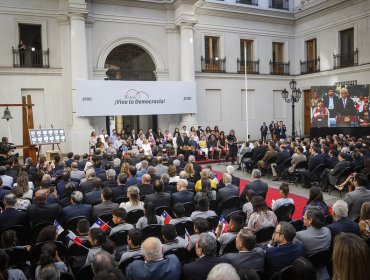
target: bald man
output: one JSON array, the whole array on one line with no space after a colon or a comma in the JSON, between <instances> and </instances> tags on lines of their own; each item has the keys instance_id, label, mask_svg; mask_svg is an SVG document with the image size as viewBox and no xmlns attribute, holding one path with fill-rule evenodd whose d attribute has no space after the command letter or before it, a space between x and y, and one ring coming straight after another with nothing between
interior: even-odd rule
<instances>
[{"instance_id":1,"label":"bald man","mask_svg":"<svg viewBox=\"0 0 370 280\"><path fill-rule=\"evenodd\" d=\"M32 204L27 208L28 218L32 225L34 225L43 222L52 222L55 220L60 220L61 215L62 211L62 207L58 204L57 203L51 204L47 204L47 198L48 192L45 190L38 190L35 194L35 204Z\"/></svg>"},{"instance_id":2,"label":"bald man","mask_svg":"<svg viewBox=\"0 0 370 280\"><path fill-rule=\"evenodd\" d=\"M144 174L141 178L141 182L136 186L138 187L140 191L140 195L143 196L154 193L152 184L150 184L151 180L151 176L148 174Z\"/></svg>"},{"instance_id":3,"label":"bald man","mask_svg":"<svg viewBox=\"0 0 370 280\"><path fill-rule=\"evenodd\" d=\"M131 263L126 269L126 278L129 280L133 279L152 280L176 280L180 279L181 271L181 265L177 257L174 255L163 256L163 252L162 245L161 241L157 238L153 237L149 237L142 243L141 250L143 256L146 261L138 260Z\"/></svg>"}]
</instances>

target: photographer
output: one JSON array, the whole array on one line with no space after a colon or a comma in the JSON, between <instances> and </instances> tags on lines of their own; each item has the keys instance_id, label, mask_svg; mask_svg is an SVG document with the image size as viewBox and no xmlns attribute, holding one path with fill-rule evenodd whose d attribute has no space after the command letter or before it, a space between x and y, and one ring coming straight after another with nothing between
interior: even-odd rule
<instances>
[{"instance_id":1,"label":"photographer","mask_svg":"<svg viewBox=\"0 0 370 280\"><path fill-rule=\"evenodd\" d=\"M13 151L16 148L13 143L9 143L7 137L2 137L2 140L0 144L0 166L5 164L10 158L13 154ZM16 157L17 155L18 154L14 154Z\"/></svg>"}]
</instances>

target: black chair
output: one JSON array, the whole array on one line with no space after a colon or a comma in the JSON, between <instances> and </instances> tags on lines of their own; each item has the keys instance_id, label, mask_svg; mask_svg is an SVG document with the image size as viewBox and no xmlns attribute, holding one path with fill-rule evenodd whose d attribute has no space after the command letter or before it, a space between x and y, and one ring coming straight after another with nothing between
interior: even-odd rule
<instances>
[{"instance_id":1,"label":"black chair","mask_svg":"<svg viewBox=\"0 0 370 280\"><path fill-rule=\"evenodd\" d=\"M68 230L74 231L75 232L77 228L77 223L78 225L79 220L84 219L90 220L88 219L90 218L83 216L77 216L75 217L74 217L70 219L64 223L64 228Z\"/></svg>"},{"instance_id":2,"label":"black chair","mask_svg":"<svg viewBox=\"0 0 370 280\"><path fill-rule=\"evenodd\" d=\"M63 261L66 262L68 261L69 257L67 248L62 242L58 241L44 241L46 242L41 242L36 244L31 250L31 258L34 263L36 263L39 261L41 254L41 246L47 242L53 242L56 246L59 258Z\"/></svg>"},{"instance_id":3,"label":"black chair","mask_svg":"<svg viewBox=\"0 0 370 280\"><path fill-rule=\"evenodd\" d=\"M25 245L29 244L30 239L29 232L29 227L28 230L25 226L21 225L14 225L3 229L0 234L0 237L2 233L8 230L12 230L16 232L17 240L17 245Z\"/></svg>"},{"instance_id":4,"label":"black chair","mask_svg":"<svg viewBox=\"0 0 370 280\"><path fill-rule=\"evenodd\" d=\"M273 234L275 230L275 227L271 226L263 228L262 228L255 233L256 237L257 243L261 243L266 242L270 240L271 240Z\"/></svg>"},{"instance_id":5,"label":"black chair","mask_svg":"<svg viewBox=\"0 0 370 280\"><path fill-rule=\"evenodd\" d=\"M163 241L161 230L162 229L162 225L156 224L151 224L153 225L148 225L148 226L143 228L142 230L143 236L143 240L144 240L149 237L156 237Z\"/></svg>"},{"instance_id":6,"label":"black chair","mask_svg":"<svg viewBox=\"0 0 370 280\"><path fill-rule=\"evenodd\" d=\"M132 210L128 212L127 211L127 215L125 221L128 223L132 224L136 224L139 219L144 216L144 211L140 209L134 209L136 210Z\"/></svg>"},{"instance_id":7,"label":"black chair","mask_svg":"<svg viewBox=\"0 0 370 280\"><path fill-rule=\"evenodd\" d=\"M210 200L209 203L210 203L209 205L209 209L215 212L217 212L218 205L217 200Z\"/></svg>"},{"instance_id":8,"label":"black chair","mask_svg":"<svg viewBox=\"0 0 370 280\"><path fill-rule=\"evenodd\" d=\"M237 210L229 213L224 217L227 221L228 222L230 222L230 220L233 215L237 215L242 216L242 217L244 221L246 220L246 216L245 212L244 212L241 210Z\"/></svg>"},{"instance_id":9,"label":"black chair","mask_svg":"<svg viewBox=\"0 0 370 280\"><path fill-rule=\"evenodd\" d=\"M191 261L190 254L188 250L184 248L173 248L175 249L171 249L164 252L164 256L170 255L172 254L176 255L182 265Z\"/></svg>"},{"instance_id":10,"label":"black chair","mask_svg":"<svg viewBox=\"0 0 370 280\"><path fill-rule=\"evenodd\" d=\"M237 209L239 208L240 200L238 196L233 196L224 201L219 205L218 214L218 215L222 215L222 213L226 210L233 211L231 210Z\"/></svg>"},{"instance_id":11,"label":"black chair","mask_svg":"<svg viewBox=\"0 0 370 280\"><path fill-rule=\"evenodd\" d=\"M331 258L331 254L330 250L324 250L317 252L308 257L308 260L312 263L316 270L317 269L324 266L325 266L330 262Z\"/></svg>"},{"instance_id":12,"label":"black chair","mask_svg":"<svg viewBox=\"0 0 370 280\"><path fill-rule=\"evenodd\" d=\"M190 217L190 216L195 210L196 209L194 204L190 202L186 202L188 203L183 203L183 205L185 209L185 216Z\"/></svg>"},{"instance_id":13,"label":"black chair","mask_svg":"<svg viewBox=\"0 0 370 280\"><path fill-rule=\"evenodd\" d=\"M291 265L282 269L278 272L274 273L269 279L270 280L290 280L291 278L292 265Z\"/></svg>"},{"instance_id":14,"label":"black chair","mask_svg":"<svg viewBox=\"0 0 370 280\"><path fill-rule=\"evenodd\" d=\"M223 253L223 254L232 253L238 253L238 251L236 247L236 236L228 242L224 248Z\"/></svg>"},{"instance_id":15,"label":"black chair","mask_svg":"<svg viewBox=\"0 0 370 280\"><path fill-rule=\"evenodd\" d=\"M118 197L118 198L114 200L114 202L120 204L124 202L128 202L129 200L129 198L127 197Z\"/></svg>"},{"instance_id":16,"label":"black chair","mask_svg":"<svg viewBox=\"0 0 370 280\"><path fill-rule=\"evenodd\" d=\"M210 226L210 230L212 230L216 229L219 223L219 218L220 220L219 216L211 216L207 218L208 221Z\"/></svg>"},{"instance_id":17,"label":"black chair","mask_svg":"<svg viewBox=\"0 0 370 280\"><path fill-rule=\"evenodd\" d=\"M72 274L68 273L61 272L60 274L60 278L58 279L63 280L73 280L75 279Z\"/></svg>"},{"instance_id":18,"label":"black chair","mask_svg":"<svg viewBox=\"0 0 370 280\"><path fill-rule=\"evenodd\" d=\"M94 278L94 274L92 270L91 265L85 265L87 266L83 266L76 274L75 279L78 280L83 280L92 279Z\"/></svg>"},{"instance_id":19,"label":"black chair","mask_svg":"<svg viewBox=\"0 0 370 280\"><path fill-rule=\"evenodd\" d=\"M108 238L115 243L116 247L120 246L127 245L127 241L128 231L126 230L122 230L124 231L120 231L116 233L115 233Z\"/></svg>"},{"instance_id":20,"label":"black chair","mask_svg":"<svg viewBox=\"0 0 370 280\"><path fill-rule=\"evenodd\" d=\"M294 220L289 222L291 223L289 224L293 225L294 229L295 227L296 232L301 231L303 229L303 225L304 225L302 220Z\"/></svg>"},{"instance_id":21,"label":"black chair","mask_svg":"<svg viewBox=\"0 0 370 280\"><path fill-rule=\"evenodd\" d=\"M326 165L324 164L320 164L314 168L310 173L310 184L315 183L319 184L319 186L322 182L322 178L321 180L320 176L326 167Z\"/></svg>"},{"instance_id":22,"label":"black chair","mask_svg":"<svg viewBox=\"0 0 370 280\"><path fill-rule=\"evenodd\" d=\"M10 267L14 268L31 260L31 255L28 250L24 249L26 248L20 248L15 247L6 249L5 250L9 258L8 265Z\"/></svg>"},{"instance_id":23,"label":"black chair","mask_svg":"<svg viewBox=\"0 0 370 280\"><path fill-rule=\"evenodd\" d=\"M302 161L297 164L292 175L293 179L292 177L293 184L294 182L297 187L298 179L301 178L301 172L305 170L307 170L308 166L308 162L305 160L306 161ZM291 181L291 178L289 178L289 181Z\"/></svg>"},{"instance_id":24,"label":"black chair","mask_svg":"<svg viewBox=\"0 0 370 280\"><path fill-rule=\"evenodd\" d=\"M190 235L194 234L194 225L192 221L182 221L175 224L176 231L179 236L184 237L185 235L185 229L187 230Z\"/></svg>"},{"instance_id":25,"label":"black chair","mask_svg":"<svg viewBox=\"0 0 370 280\"><path fill-rule=\"evenodd\" d=\"M278 172L277 173L279 178L282 174L282 173L285 169L290 167L291 165L292 158L291 157L287 159L283 162L283 163L281 167L280 167Z\"/></svg>"},{"instance_id":26,"label":"black chair","mask_svg":"<svg viewBox=\"0 0 370 280\"><path fill-rule=\"evenodd\" d=\"M267 175L269 179L271 174L272 174L272 170L271 165L272 163L276 163L277 159L277 156L273 156L273 157L268 158L265 164L265 169L262 169L262 174L264 175L268 174Z\"/></svg>"},{"instance_id":27,"label":"black chair","mask_svg":"<svg viewBox=\"0 0 370 280\"><path fill-rule=\"evenodd\" d=\"M352 169L348 167L348 168L343 169L338 175L336 179L335 185L339 185L343 183L352 172ZM328 194L330 195L333 190L337 190L334 185L333 187L331 184L329 187ZM339 192L341 198L342 196L342 191L344 190L338 190Z\"/></svg>"},{"instance_id":28,"label":"black chair","mask_svg":"<svg viewBox=\"0 0 370 280\"><path fill-rule=\"evenodd\" d=\"M119 264L119 267L122 271L124 275L126 269L129 264L136 260L144 260L144 257L140 255L139 255L129 258L126 259Z\"/></svg>"},{"instance_id":29,"label":"black chair","mask_svg":"<svg viewBox=\"0 0 370 280\"><path fill-rule=\"evenodd\" d=\"M279 222L282 221L290 222L294 213L295 209L295 205L293 204L285 204L276 209L275 210L274 212Z\"/></svg>"},{"instance_id":30,"label":"black chair","mask_svg":"<svg viewBox=\"0 0 370 280\"><path fill-rule=\"evenodd\" d=\"M50 225L54 225L53 224L52 222L40 222L42 223L37 223L39 224L32 225L31 230L32 232L33 240L36 240L38 235L39 235L40 231L45 227Z\"/></svg>"},{"instance_id":31,"label":"black chair","mask_svg":"<svg viewBox=\"0 0 370 280\"><path fill-rule=\"evenodd\" d=\"M79 270L85 265L86 259L89 251L85 248L90 248L91 246L90 242L87 240L83 240L82 243L85 247L80 246L76 244L72 244L67 250L70 258L69 262L73 272L74 272L75 276Z\"/></svg>"},{"instance_id":32,"label":"black chair","mask_svg":"<svg viewBox=\"0 0 370 280\"><path fill-rule=\"evenodd\" d=\"M155 211L156 215L161 216L163 212L164 211L165 211L172 217L173 217L172 212L170 207L166 206L161 206L156 208L155 207Z\"/></svg>"}]
</instances>

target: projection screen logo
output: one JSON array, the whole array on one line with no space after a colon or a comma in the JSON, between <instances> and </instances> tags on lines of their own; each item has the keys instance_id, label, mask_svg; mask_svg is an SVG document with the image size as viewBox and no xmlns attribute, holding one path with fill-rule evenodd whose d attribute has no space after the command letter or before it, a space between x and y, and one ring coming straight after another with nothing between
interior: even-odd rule
<instances>
[{"instance_id":1,"label":"projection screen logo","mask_svg":"<svg viewBox=\"0 0 370 280\"><path fill-rule=\"evenodd\" d=\"M144 104L162 104L166 103L166 99L152 99L147 92L143 91L139 91L135 89L129 89L124 95L123 99L116 99L114 104L115 106L120 105Z\"/></svg>"}]
</instances>

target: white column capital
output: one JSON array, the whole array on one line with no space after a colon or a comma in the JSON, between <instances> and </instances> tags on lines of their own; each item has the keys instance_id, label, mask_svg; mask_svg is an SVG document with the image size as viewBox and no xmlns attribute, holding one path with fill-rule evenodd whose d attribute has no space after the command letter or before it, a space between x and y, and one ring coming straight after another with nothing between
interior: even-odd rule
<instances>
[{"instance_id":1,"label":"white column capital","mask_svg":"<svg viewBox=\"0 0 370 280\"><path fill-rule=\"evenodd\" d=\"M166 33L175 33L179 32L179 30L178 26L177 26L174 24L167 24L165 27Z\"/></svg>"},{"instance_id":2,"label":"white column capital","mask_svg":"<svg viewBox=\"0 0 370 280\"><path fill-rule=\"evenodd\" d=\"M85 23L86 19L86 15L77 13L69 13L68 15L70 19L70 21L74 20L79 21L84 21Z\"/></svg>"},{"instance_id":3,"label":"white column capital","mask_svg":"<svg viewBox=\"0 0 370 280\"><path fill-rule=\"evenodd\" d=\"M192 29L192 30L194 29L194 25L198 23L197 22L196 20L181 20L177 22L176 25L180 27L180 29Z\"/></svg>"}]
</instances>

